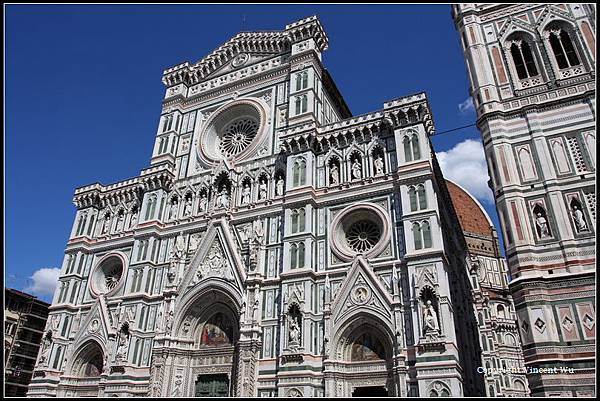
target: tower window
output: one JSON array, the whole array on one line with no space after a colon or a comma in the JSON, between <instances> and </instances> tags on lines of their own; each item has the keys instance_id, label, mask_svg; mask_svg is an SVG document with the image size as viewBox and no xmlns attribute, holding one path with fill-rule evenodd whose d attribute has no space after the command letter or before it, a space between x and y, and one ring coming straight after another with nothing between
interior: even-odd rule
<instances>
[{"instance_id":1,"label":"tower window","mask_svg":"<svg viewBox=\"0 0 600 401\"><path fill-rule=\"evenodd\" d=\"M549 41L557 63L559 68L562 69L580 65L580 61L577 55L572 41L568 33L562 29L555 30L550 30Z\"/></svg>"}]
</instances>

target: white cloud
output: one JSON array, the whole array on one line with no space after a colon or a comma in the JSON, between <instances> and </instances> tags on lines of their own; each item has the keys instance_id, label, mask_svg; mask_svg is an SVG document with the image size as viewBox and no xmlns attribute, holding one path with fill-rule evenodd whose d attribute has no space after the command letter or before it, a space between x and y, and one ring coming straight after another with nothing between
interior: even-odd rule
<instances>
[{"instance_id":1,"label":"white cloud","mask_svg":"<svg viewBox=\"0 0 600 401\"><path fill-rule=\"evenodd\" d=\"M445 178L455 182L464 188L472 195L481 201L489 204L493 204L494 200L492 192L487 184L489 179L484 150L481 142L473 139L468 139L457 144L452 148L447 151L436 153L439 164Z\"/></svg>"},{"instance_id":2,"label":"white cloud","mask_svg":"<svg viewBox=\"0 0 600 401\"><path fill-rule=\"evenodd\" d=\"M461 114L466 114L470 112L474 112L474 105L472 97L469 96L466 100L461 103L458 104L458 108Z\"/></svg>"},{"instance_id":3,"label":"white cloud","mask_svg":"<svg viewBox=\"0 0 600 401\"><path fill-rule=\"evenodd\" d=\"M41 268L33 273L30 277L32 283L22 291L41 297L46 296L52 297L56 288L60 272L60 268Z\"/></svg>"}]
</instances>

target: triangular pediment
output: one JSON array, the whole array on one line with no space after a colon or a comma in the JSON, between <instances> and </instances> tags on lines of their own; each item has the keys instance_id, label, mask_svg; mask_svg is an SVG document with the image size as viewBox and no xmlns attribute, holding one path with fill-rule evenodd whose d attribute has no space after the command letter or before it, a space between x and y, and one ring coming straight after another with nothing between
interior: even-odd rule
<instances>
[{"instance_id":1,"label":"triangular pediment","mask_svg":"<svg viewBox=\"0 0 600 401\"><path fill-rule=\"evenodd\" d=\"M278 53L248 53L242 52L233 57L227 62L204 77L204 80L215 78L222 75L250 67L279 55Z\"/></svg>"},{"instance_id":2,"label":"triangular pediment","mask_svg":"<svg viewBox=\"0 0 600 401\"><path fill-rule=\"evenodd\" d=\"M384 321L391 322L392 317L391 312L391 308L393 301L389 293L363 257L359 256L354 261L346 277L343 281L332 304L332 316L334 325L345 320L346 317L360 311L366 311L380 316Z\"/></svg>"},{"instance_id":3,"label":"triangular pediment","mask_svg":"<svg viewBox=\"0 0 600 401\"><path fill-rule=\"evenodd\" d=\"M534 36L536 35L534 27L530 24L518 18L510 17L509 21L504 25L502 29L499 33L500 41L503 42L508 38L508 36L514 32L520 31L524 31Z\"/></svg>"},{"instance_id":4,"label":"triangular pediment","mask_svg":"<svg viewBox=\"0 0 600 401\"><path fill-rule=\"evenodd\" d=\"M102 344L108 344L108 339L110 335L114 334L114 331L110 324L107 305L103 297L99 297L86 315L82 317L79 323L79 327L74 340L75 348L76 350L78 344L86 341L91 338L94 338Z\"/></svg>"},{"instance_id":5,"label":"triangular pediment","mask_svg":"<svg viewBox=\"0 0 600 401\"><path fill-rule=\"evenodd\" d=\"M190 291L195 287L210 281L223 281L230 284L241 292L246 276L245 267L239 255L238 247L227 222L223 218L209 225L201 243L186 269L184 277L179 287L180 296Z\"/></svg>"}]
</instances>

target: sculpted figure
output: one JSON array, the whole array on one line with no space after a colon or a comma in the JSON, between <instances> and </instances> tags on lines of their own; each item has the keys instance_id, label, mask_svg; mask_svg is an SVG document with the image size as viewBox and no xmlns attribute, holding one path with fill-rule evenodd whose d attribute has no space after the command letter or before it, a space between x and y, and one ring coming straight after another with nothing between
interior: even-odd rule
<instances>
[{"instance_id":1,"label":"sculpted figure","mask_svg":"<svg viewBox=\"0 0 600 401\"><path fill-rule=\"evenodd\" d=\"M106 214L104 218L104 222L101 234L106 234L109 232L110 226L110 214Z\"/></svg>"},{"instance_id":2,"label":"sculpted figure","mask_svg":"<svg viewBox=\"0 0 600 401\"><path fill-rule=\"evenodd\" d=\"M384 172L383 169L384 165L383 160L379 154L375 159L374 162L375 169L376 171L376 175L384 174L382 173Z\"/></svg>"},{"instance_id":3,"label":"sculpted figure","mask_svg":"<svg viewBox=\"0 0 600 401\"><path fill-rule=\"evenodd\" d=\"M127 355L129 339L127 334L126 333L122 331L119 337L119 341L116 354L116 361L118 361L123 362L127 360Z\"/></svg>"},{"instance_id":4,"label":"sculpted figure","mask_svg":"<svg viewBox=\"0 0 600 401\"><path fill-rule=\"evenodd\" d=\"M134 228L137 222L137 208L134 208L132 212L132 215L130 221L129 228Z\"/></svg>"},{"instance_id":5,"label":"sculpted figure","mask_svg":"<svg viewBox=\"0 0 600 401\"><path fill-rule=\"evenodd\" d=\"M336 164L333 164L330 171L330 184L335 185L339 183L339 170Z\"/></svg>"},{"instance_id":6,"label":"sculpted figure","mask_svg":"<svg viewBox=\"0 0 600 401\"><path fill-rule=\"evenodd\" d=\"M276 184L276 194L279 196L283 196L284 192L284 185L285 185L284 181L282 177L279 177L279 178Z\"/></svg>"},{"instance_id":7,"label":"sculpted figure","mask_svg":"<svg viewBox=\"0 0 600 401\"><path fill-rule=\"evenodd\" d=\"M352 164L352 178L355 179L360 179L362 176L362 169L358 159L357 160L356 158Z\"/></svg>"},{"instance_id":8,"label":"sculpted figure","mask_svg":"<svg viewBox=\"0 0 600 401\"><path fill-rule=\"evenodd\" d=\"M229 198L229 194L227 192L225 188L224 187L219 194L218 201L218 207L228 209L230 204Z\"/></svg>"},{"instance_id":9,"label":"sculpted figure","mask_svg":"<svg viewBox=\"0 0 600 401\"><path fill-rule=\"evenodd\" d=\"M124 213L119 213L117 217L116 231L120 231L123 229L125 217Z\"/></svg>"},{"instance_id":10,"label":"sculpted figure","mask_svg":"<svg viewBox=\"0 0 600 401\"><path fill-rule=\"evenodd\" d=\"M246 204L250 203L251 190L247 182L244 185L242 192L242 204Z\"/></svg>"},{"instance_id":11,"label":"sculpted figure","mask_svg":"<svg viewBox=\"0 0 600 401\"><path fill-rule=\"evenodd\" d=\"M439 330L439 327L437 315L430 300L427 300L425 308L423 314L423 320L425 332L431 331L431 330L435 331Z\"/></svg>"},{"instance_id":12,"label":"sculpted figure","mask_svg":"<svg viewBox=\"0 0 600 401\"><path fill-rule=\"evenodd\" d=\"M191 214L192 206L192 199L191 197L187 197L185 202L184 209L184 213L183 211L184 216L188 216Z\"/></svg>"},{"instance_id":13,"label":"sculpted figure","mask_svg":"<svg viewBox=\"0 0 600 401\"><path fill-rule=\"evenodd\" d=\"M548 227L548 223L545 217L543 217L541 213L538 212L535 220L537 225L540 238L545 238L550 236L549 228Z\"/></svg>"},{"instance_id":14,"label":"sculpted figure","mask_svg":"<svg viewBox=\"0 0 600 401\"><path fill-rule=\"evenodd\" d=\"M52 338L48 334L44 335L44 336L42 340L41 351L39 361L39 366L47 366L49 353L51 346L52 342Z\"/></svg>"},{"instance_id":15,"label":"sculpted figure","mask_svg":"<svg viewBox=\"0 0 600 401\"><path fill-rule=\"evenodd\" d=\"M266 199L267 197L267 189L268 191L267 185L265 179L261 180L259 187L259 199L262 200Z\"/></svg>"},{"instance_id":16,"label":"sculpted figure","mask_svg":"<svg viewBox=\"0 0 600 401\"><path fill-rule=\"evenodd\" d=\"M289 337L290 345L295 345L299 344L300 337L300 333L298 324L296 320L292 317L291 319L290 317L289 330Z\"/></svg>"},{"instance_id":17,"label":"sculpted figure","mask_svg":"<svg viewBox=\"0 0 600 401\"><path fill-rule=\"evenodd\" d=\"M574 205L573 208L572 213L574 221L575 224L578 231L586 231L587 229L587 224L585 220L585 217L581 209L576 205Z\"/></svg>"},{"instance_id":18,"label":"sculpted figure","mask_svg":"<svg viewBox=\"0 0 600 401\"><path fill-rule=\"evenodd\" d=\"M169 214L169 220L171 220L177 217L177 211L178 203L175 199L175 201L171 203Z\"/></svg>"},{"instance_id":19,"label":"sculpted figure","mask_svg":"<svg viewBox=\"0 0 600 401\"><path fill-rule=\"evenodd\" d=\"M203 192L200 198L199 202L199 206L198 208L200 212L205 212L207 208L207 202L208 202L206 193Z\"/></svg>"}]
</instances>

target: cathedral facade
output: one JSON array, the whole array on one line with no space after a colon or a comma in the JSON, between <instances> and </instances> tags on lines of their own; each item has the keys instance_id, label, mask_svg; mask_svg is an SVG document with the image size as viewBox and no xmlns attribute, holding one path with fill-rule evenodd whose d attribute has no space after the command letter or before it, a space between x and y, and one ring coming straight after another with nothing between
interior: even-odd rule
<instances>
[{"instance_id":1,"label":"cathedral facade","mask_svg":"<svg viewBox=\"0 0 600 401\"><path fill-rule=\"evenodd\" d=\"M478 117L477 124L482 136L499 216L504 233L506 252L512 278L510 288L516 307L531 392L537 396L590 396L595 394L595 232L596 228L595 147L596 106L595 99L595 4L534 4L506 5L462 4L453 6L453 14L464 50L474 103Z\"/></svg>"},{"instance_id":2,"label":"cathedral facade","mask_svg":"<svg viewBox=\"0 0 600 401\"><path fill-rule=\"evenodd\" d=\"M28 396L301 396L305 397L367 395L414 396L528 395L528 382L523 372L497 373L501 368L520 367L523 359L514 305L508 290L507 271L491 221L477 201L456 184L444 181L429 139L435 128L427 98L423 92L387 101L380 110L354 117L320 59L329 41L317 17L311 17L287 25L283 31L240 33L195 64L183 63L163 72L166 91L150 165L135 178L109 185L93 184L75 190L76 216Z\"/></svg>"}]
</instances>

